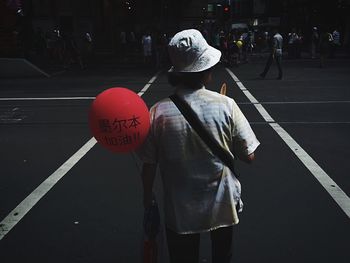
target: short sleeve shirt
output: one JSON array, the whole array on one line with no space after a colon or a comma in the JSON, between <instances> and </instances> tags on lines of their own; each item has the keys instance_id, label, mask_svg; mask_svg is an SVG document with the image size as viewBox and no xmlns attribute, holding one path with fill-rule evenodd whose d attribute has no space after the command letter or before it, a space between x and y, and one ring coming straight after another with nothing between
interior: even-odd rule
<instances>
[{"instance_id":1,"label":"short sleeve shirt","mask_svg":"<svg viewBox=\"0 0 350 263\"><path fill-rule=\"evenodd\" d=\"M278 55L282 55L283 38L279 33L278 33L274 35L273 40L273 46L276 50L276 54Z\"/></svg>"},{"instance_id":2,"label":"short sleeve shirt","mask_svg":"<svg viewBox=\"0 0 350 263\"><path fill-rule=\"evenodd\" d=\"M239 223L236 207L239 211L242 207L240 183L232 172L212 152L192 128L171 100L167 98L155 104L150 110L151 122L151 129L149 135L144 144L137 153L143 162L158 164L160 171L163 185L165 221L167 227L180 234L203 232ZM196 113L202 122L220 144L228 150L232 150L236 142L246 142L245 150L247 154L253 153L257 147L259 143L247 120L233 99L203 88L198 90L178 89L177 94L185 100Z\"/></svg>"}]
</instances>

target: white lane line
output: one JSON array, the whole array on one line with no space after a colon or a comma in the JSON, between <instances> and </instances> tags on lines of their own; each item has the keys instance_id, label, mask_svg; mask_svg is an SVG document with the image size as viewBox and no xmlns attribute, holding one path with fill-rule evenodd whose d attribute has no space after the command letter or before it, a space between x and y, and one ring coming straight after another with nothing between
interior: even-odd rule
<instances>
[{"instance_id":1,"label":"white lane line","mask_svg":"<svg viewBox=\"0 0 350 263\"><path fill-rule=\"evenodd\" d=\"M66 173L76 165L78 161L89 152L92 147L97 143L94 137L93 137L84 145L72 156L64 163L52 174L43 182L29 195L14 209L0 222L0 240L2 240L9 232L37 203ZM158 76L160 72L159 72L147 83L148 87L145 91L149 88L149 84L154 82ZM141 92L137 93L140 94Z\"/></svg>"},{"instance_id":2,"label":"white lane line","mask_svg":"<svg viewBox=\"0 0 350 263\"><path fill-rule=\"evenodd\" d=\"M29 195L0 223L0 240L16 225L45 194L76 164L96 143L95 138L92 138L82 147L42 183Z\"/></svg>"},{"instance_id":3,"label":"white lane line","mask_svg":"<svg viewBox=\"0 0 350 263\"><path fill-rule=\"evenodd\" d=\"M151 85L151 83L147 83L149 84L146 84L144 88L137 94L140 96L142 96L147 90Z\"/></svg>"},{"instance_id":4,"label":"white lane line","mask_svg":"<svg viewBox=\"0 0 350 263\"><path fill-rule=\"evenodd\" d=\"M50 75L45 72L33 64L28 61L29 60L24 59L23 60L26 64L30 66L41 73L47 77L50 77Z\"/></svg>"},{"instance_id":5,"label":"white lane line","mask_svg":"<svg viewBox=\"0 0 350 263\"><path fill-rule=\"evenodd\" d=\"M75 97L18 97L4 98L0 98L0 101L34 101L39 100L37 101L54 100L93 100L97 97L87 96L79 96ZM346 104L350 103L350 101L345 100L347 101L277 101L255 102L237 102L238 105L248 105L255 104L255 103L264 105L264 104L268 105L269 104L273 105L276 104ZM139 92L145 92L149 87L152 83L149 83L145 85L145 87ZM244 91L247 89L242 89L240 90ZM236 82L239 83L241 82Z\"/></svg>"},{"instance_id":6,"label":"white lane line","mask_svg":"<svg viewBox=\"0 0 350 263\"><path fill-rule=\"evenodd\" d=\"M254 105L260 114L262 115L266 122L275 122L274 120L265 109L261 104L254 104Z\"/></svg>"},{"instance_id":7,"label":"white lane line","mask_svg":"<svg viewBox=\"0 0 350 263\"><path fill-rule=\"evenodd\" d=\"M153 83L157 78L159 75L161 71L160 71L158 72L157 72L155 76L153 76L150 80L138 94L140 96L142 96L148 89Z\"/></svg>"},{"instance_id":8,"label":"white lane line","mask_svg":"<svg viewBox=\"0 0 350 263\"><path fill-rule=\"evenodd\" d=\"M278 123L276 123L259 102L255 98L244 86L234 74L230 69L226 68L226 70L229 74L235 81L242 91L246 94L248 98L251 102L255 102L254 106L256 107L258 111L265 120L277 133L293 152L325 189L350 219L350 199L347 195L329 176L308 154Z\"/></svg>"}]
</instances>

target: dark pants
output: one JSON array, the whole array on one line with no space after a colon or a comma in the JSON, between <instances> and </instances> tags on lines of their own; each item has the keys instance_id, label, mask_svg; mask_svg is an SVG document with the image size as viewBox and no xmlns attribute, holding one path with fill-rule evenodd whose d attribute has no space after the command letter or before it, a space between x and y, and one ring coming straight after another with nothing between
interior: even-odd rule
<instances>
[{"instance_id":1,"label":"dark pants","mask_svg":"<svg viewBox=\"0 0 350 263\"><path fill-rule=\"evenodd\" d=\"M281 62L282 56L278 56L276 55L275 54L274 59L272 54L270 54L270 55L267 62L264 70L261 74L262 77L265 77L270 68L271 65L273 61L273 59L275 60L278 68L279 74L278 73L278 78L282 78L283 74L282 71Z\"/></svg>"},{"instance_id":2,"label":"dark pants","mask_svg":"<svg viewBox=\"0 0 350 263\"><path fill-rule=\"evenodd\" d=\"M170 261L172 263L199 263L199 254L200 234L179 234L167 228L166 231L168 246ZM232 256L232 238L233 226L216 229L210 232L211 236L212 250L212 263L230 263Z\"/></svg>"},{"instance_id":3,"label":"dark pants","mask_svg":"<svg viewBox=\"0 0 350 263\"><path fill-rule=\"evenodd\" d=\"M339 46L333 43L330 45L330 52L329 57L331 58L335 58L335 57L338 47Z\"/></svg>"}]
</instances>

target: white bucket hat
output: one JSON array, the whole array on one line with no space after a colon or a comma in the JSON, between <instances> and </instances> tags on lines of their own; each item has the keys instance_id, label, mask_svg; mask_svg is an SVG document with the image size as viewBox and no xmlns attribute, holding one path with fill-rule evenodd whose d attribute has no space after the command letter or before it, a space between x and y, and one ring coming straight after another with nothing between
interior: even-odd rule
<instances>
[{"instance_id":1,"label":"white bucket hat","mask_svg":"<svg viewBox=\"0 0 350 263\"><path fill-rule=\"evenodd\" d=\"M188 29L190 30L185 30L178 33L172 38L168 46L168 50L171 61L173 65L169 72L199 72L203 71L212 67L220 61L221 53L220 51L212 47L207 43L205 39L199 31L194 29Z\"/></svg>"}]
</instances>

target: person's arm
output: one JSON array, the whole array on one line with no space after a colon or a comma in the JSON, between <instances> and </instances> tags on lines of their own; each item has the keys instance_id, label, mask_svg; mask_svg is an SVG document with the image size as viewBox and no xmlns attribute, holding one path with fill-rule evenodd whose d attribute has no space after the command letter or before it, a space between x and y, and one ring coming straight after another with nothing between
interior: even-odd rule
<instances>
[{"instance_id":1,"label":"person's arm","mask_svg":"<svg viewBox=\"0 0 350 263\"><path fill-rule=\"evenodd\" d=\"M255 159L255 155L254 152L252 152L248 154L247 151L247 142L245 141L237 141L235 144L235 149L234 153L238 159L245 162L249 164L250 163Z\"/></svg>"},{"instance_id":2,"label":"person's arm","mask_svg":"<svg viewBox=\"0 0 350 263\"><path fill-rule=\"evenodd\" d=\"M142 169L141 175L143 184L143 200L144 208L147 208L151 206L152 202L152 192L154 180L156 175L157 165L157 164L144 163Z\"/></svg>"},{"instance_id":3,"label":"person's arm","mask_svg":"<svg viewBox=\"0 0 350 263\"><path fill-rule=\"evenodd\" d=\"M234 124L232 133L233 135L233 154L240 160L247 163L251 163L255 159L255 155L254 153L256 149L260 144L256 137L247 120L235 102L233 100L233 116Z\"/></svg>"}]
</instances>

